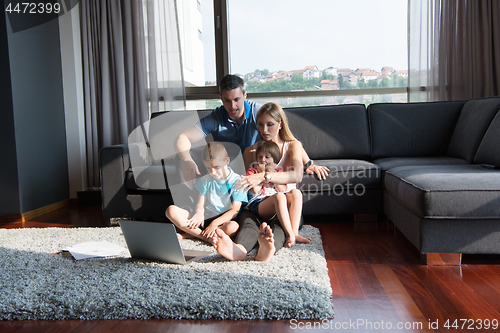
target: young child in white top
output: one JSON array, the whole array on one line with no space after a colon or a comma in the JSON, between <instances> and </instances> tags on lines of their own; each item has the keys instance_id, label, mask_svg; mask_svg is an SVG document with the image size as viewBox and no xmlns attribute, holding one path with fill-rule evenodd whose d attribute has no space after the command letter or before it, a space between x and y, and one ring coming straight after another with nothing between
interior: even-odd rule
<instances>
[{"instance_id":1,"label":"young child in white top","mask_svg":"<svg viewBox=\"0 0 500 333\"><path fill-rule=\"evenodd\" d=\"M261 185L254 186L250 191L253 196L245 208L257 214L262 218L274 214L271 219L277 215L280 222L286 234L287 238L286 246L290 247L294 246L298 237L300 242L308 242L311 240L301 236L296 236L292 229L287 200L285 195L288 185L279 185L268 182ZM248 168L247 175L263 172L279 172L283 171L277 165L280 161L281 157L281 153L278 145L272 141L262 141L256 149L257 164L255 168Z\"/></svg>"}]
</instances>

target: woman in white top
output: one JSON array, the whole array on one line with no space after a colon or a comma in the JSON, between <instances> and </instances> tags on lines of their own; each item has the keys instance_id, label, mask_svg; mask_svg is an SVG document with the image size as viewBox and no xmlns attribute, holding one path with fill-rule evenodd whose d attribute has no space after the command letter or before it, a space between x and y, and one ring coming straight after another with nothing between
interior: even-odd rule
<instances>
[{"instance_id":1,"label":"woman in white top","mask_svg":"<svg viewBox=\"0 0 500 333\"><path fill-rule=\"evenodd\" d=\"M259 135L263 141L272 141L276 143L280 150L280 159L277 167L285 172L284 176L273 173L265 172L261 175L248 180L252 182L264 180L264 183L272 181L275 184L287 185L286 192L279 192L263 201L258 205L258 213L263 220L268 221L276 214L287 236L286 246L291 247L295 245L295 242L305 243L309 243L312 239L300 236L298 232L300 224L302 209L302 193L296 187L296 183L301 181L303 168L302 159L302 144L294 137L289 128L286 116L282 108L278 104L270 102L263 105L260 109L257 115L257 124ZM258 162L256 152L259 142L245 149L243 156L245 164L247 168ZM275 180L277 177L282 179Z\"/></svg>"},{"instance_id":2,"label":"woman in white top","mask_svg":"<svg viewBox=\"0 0 500 333\"><path fill-rule=\"evenodd\" d=\"M275 184L295 184L301 182L303 173L303 149L301 143L294 137L289 128L287 118L283 110L278 104L270 102L263 105L257 113L257 125L260 137L265 141L273 141L279 145L282 156L280 164L284 172L271 173L262 172L244 177L239 181L241 188L248 190L255 186L271 181ZM245 260L249 245L257 235L242 228L234 243L226 234L218 232L213 241L214 246L221 255L231 260ZM258 236L259 249L256 260L261 261L268 261L279 248L283 246L285 239L275 243L274 235L269 225L265 222L260 225ZM302 208L302 194L296 189L288 192L286 196L288 200L291 224L296 241L310 242L310 239L299 236L297 238ZM252 145L245 150L243 157L247 168L254 162L254 151L258 145Z\"/></svg>"}]
</instances>

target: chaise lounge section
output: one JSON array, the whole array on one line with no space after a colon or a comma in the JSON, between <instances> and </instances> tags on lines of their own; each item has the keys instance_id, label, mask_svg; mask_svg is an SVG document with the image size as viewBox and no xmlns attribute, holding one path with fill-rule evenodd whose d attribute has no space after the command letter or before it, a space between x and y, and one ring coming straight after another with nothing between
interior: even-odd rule
<instances>
[{"instance_id":1,"label":"chaise lounge section","mask_svg":"<svg viewBox=\"0 0 500 333\"><path fill-rule=\"evenodd\" d=\"M449 158L459 158L459 162L451 160L448 165L435 164L398 166L386 171L384 185L384 212L421 253L426 258L428 253L455 253L454 257L447 256L455 263L460 263L460 253L475 254L500 254L500 170L486 168L481 164L500 165L500 139L500 98L467 101L462 110L449 145L447 152Z\"/></svg>"}]
</instances>

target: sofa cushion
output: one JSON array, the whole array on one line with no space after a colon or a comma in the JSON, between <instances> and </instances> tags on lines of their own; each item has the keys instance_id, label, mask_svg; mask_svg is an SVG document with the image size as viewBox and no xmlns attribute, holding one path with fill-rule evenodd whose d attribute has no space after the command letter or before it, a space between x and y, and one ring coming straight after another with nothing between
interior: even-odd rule
<instances>
[{"instance_id":1,"label":"sofa cushion","mask_svg":"<svg viewBox=\"0 0 500 333\"><path fill-rule=\"evenodd\" d=\"M335 191L340 192L355 189L359 192L367 188L381 188L380 176L381 172L379 167L373 163L361 160L347 160L316 160L316 164L328 167L330 171L326 180L319 180L316 175L304 174L302 182L298 184L298 188L303 192L322 192Z\"/></svg>"},{"instance_id":2,"label":"sofa cushion","mask_svg":"<svg viewBox=\"0 0 500 333\"><path fill-rule=\"evenodd\" d=\"M291 130L295 137L302 142L303 146L311 159L341 159L345 158L360 159L368 159L370 155L370 150L368 128L365 106L360 104L347 105L294 108L285 110L289 121Z\"/></svg>"},{"instance_id":3,"label":"sofa cushion","mask_svg":"<svg viewBox=\"0 0 500 333\"><path fill-rule=\"evenodd\" d=\"M372 162L376 164L380 167L382 171L386 171L396 167L404 166L431 165L458 165L469 164L465 160L457 158L445 156L439 156L435 157L390 157L377 159Z\"/></svg>"},{"instance_id":4,"label":"sofa cushion","mask_svg":"<svg viewBox=\"0 0 500 333\"><path fill-rule=\"evenodd\" d=\"M500 108L500 98L485 98L483 99L476 99L467 101L464 106L461 112L451 140L447 155L453 157L464 159L471 163L474 157L484 135L496 113Z\"/></svg>"},{"instance_id":5,"label":"sofa cushion","mask_svg":"<svg viewBox=\"0 0 500 333\"><path fill-rule=\"evenodd\" d=\"M371 104L368 108L373 158L415 156L445 156L457 121L464 102L432 102L430 103L410 103L406 104L386 103Z\"/></svg>"},{"instance_id":6,"label":"sofa cushion","mask_svg":"<svg viewBox=\"0 0 500 333\"><path fill-rule=\"evenodd\" d=\"M500 171L492 170L483 168L479 165L451 165L446 166L410 166L394 168L386 172L384 182L386 191L411 211L423 218L498 218L500 214Z\"/></svg>"},{"instance_id":7,"label":"sofa cushion","mask_svg":"<svg viewBox=\"0 0 500 333\"><path fill-rule=\"evenodd\" d=\"M168 187L168 183L164 175L164 171L162 165L153 165L149 166L141 166L132 168L126 172L127 188L131 190L166 190Z\"/></svg>"},{"instance_id":8,"label":"sofa cushion","mask_svg":"<svg viewBox=\"0 0 500 333\"><path fill-rule=\"evenodd\" d=\"M382 189L367 189L363 193L361 188L356 189L339 191L332 191L327 193L305 192L303 194L303 215L325 215L348 214L383 214L383 202ZM336 220L332 218L331 220Z\"/></svg>"},{"instance_id":9,"label":"sofa cushion","mask_svg":"<svg viewBox=\"0 0 500 333\"><path fill-rule=\"evenodd\" d=\"M496 165L500 165L500 112L498 112L491 123L486 132L482 140L474 159L474 163L480 163Z\"/></svg>"}]
</instances>

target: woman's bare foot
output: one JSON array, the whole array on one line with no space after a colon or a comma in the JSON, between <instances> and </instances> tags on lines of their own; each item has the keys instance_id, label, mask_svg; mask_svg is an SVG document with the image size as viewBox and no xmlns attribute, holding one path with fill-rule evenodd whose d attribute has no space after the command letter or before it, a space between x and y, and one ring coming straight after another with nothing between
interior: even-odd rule
<instances>
[{"instance_id":1,"label":"woman's bare foot","mask_svg":"<svg viewBox=\"0 0 500 333\"><path fill-rule=\"evenodd\" d=\"M257 261L267 261L271 259L276 251L274 244L274 236L270 227L267 223L263 222L260 227L260 231L258 236L259 248L257 255L255 259Z\"/></svg>"},{"instance_id":2,"label":"woman's bare foot","mask_svg":"<svg viewBox=\"0 0 500 333\"><path fill-rule=\"evenodd\" d=\"M224 233L225 232L218 228L215 231L216 235L214 235L212 239L212 243L217 252L227 259L232 261L239 260L246 260L246 251L243 246L234 243L228 235Z\"/></svg>"},{"instance_id":3,"label":"woman's bare foot","mask_svg":"<svg viewBox=\"0 0 500 333\"><path fill-rule=\"evenodd\" d=\"M312 240L312 238L308 237L307 238L297 234L295 239L297 243L310 243Z\"/></svg>"}]
</instances>

